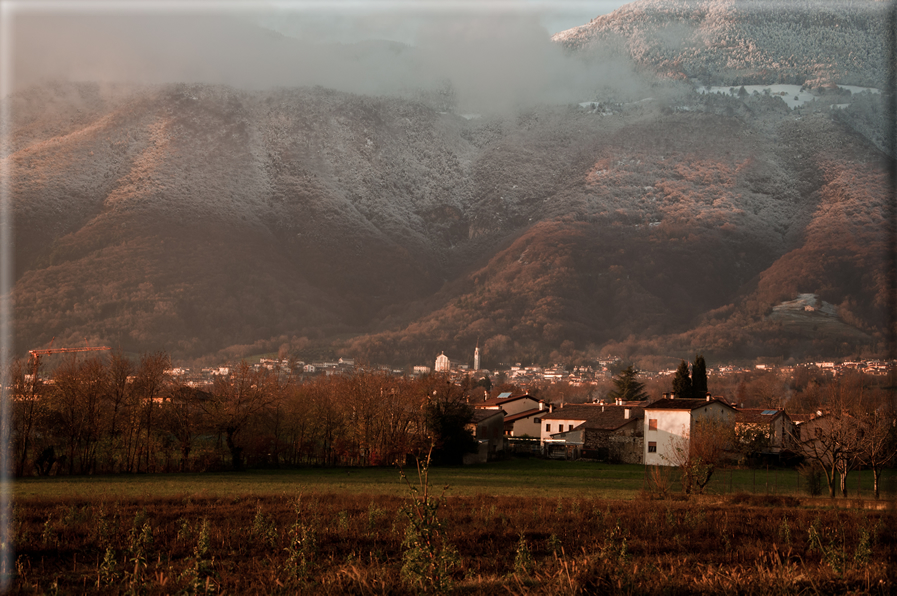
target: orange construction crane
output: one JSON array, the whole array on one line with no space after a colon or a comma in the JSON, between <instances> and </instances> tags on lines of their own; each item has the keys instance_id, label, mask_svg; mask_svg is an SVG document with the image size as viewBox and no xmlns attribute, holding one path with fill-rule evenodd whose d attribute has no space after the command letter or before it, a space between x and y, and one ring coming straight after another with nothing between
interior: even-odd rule
<instances>
[{"instance_id":1,"label":"orange construction crane","mask_svg":"<svg viewBox=\"0 0 897 596\"><path fill-rule=\"evenodd\" d=\"M68 348L51 348L30 350L29 353L34 357L45 355L60 353L68 353L92 351L98 351L111 350L111 347L101 346L97 347L85 346L84 347Z\"/></svg>"},{"instance_id":2,"label":"orange construction crane","mask_svg":"<svg viewBox=\"0 0 897 596\"><path fill-rule=\"evenodd\" d=\"M36 379L40 365L41 357L45 355L61 353L71 353L93 351L100 351L111 350L112 348L104 346L93 347L91 346L83 346L85 347L67 348L50 348L30 350L30 362L32 370L32 378ZM52 345L55 336L49 344Z\"/></svg>"}]
</instances>

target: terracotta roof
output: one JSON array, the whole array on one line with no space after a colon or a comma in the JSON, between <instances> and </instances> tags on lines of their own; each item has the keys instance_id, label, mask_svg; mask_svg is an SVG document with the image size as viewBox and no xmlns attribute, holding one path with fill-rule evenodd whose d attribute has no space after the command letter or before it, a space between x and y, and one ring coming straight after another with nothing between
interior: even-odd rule
<instances>
[{"instance_id":1,"label":"terracotta roof","mask_svg":"<svg viewBox=\"0 0 897 596\"><path fill-rule=\"evenodd\" d=\"M547 414L549 410L536 408L534 409L528 410L512 415L505 417L505 422L514 422L514 421L526 418L543 413Z\"/></svg>"},{"instance_id":2,"label":"terracotta roof","mask_svg":"<svg viewBox=\"0 0 897 596\"><path fill-rule=\"evenodd\" d=\"M694 410L713 403L718 403L734 410L735 408L723 401L715 398L710 400L702 399L683 399L676 398L672 399L662 399L654 402L646 406L645 409L652 410Z\"/></svg>"},{"instance_id":3,"label":"terracotta roof","mask_svg":"<svg viewBox=\"0 0 897 596\"><path fill-rule=\"evenodd\" d=\"M569 405L563 408L557 408L551 413L546 413L542 416L542 420L568 420L583 421L576 428L583 426L588 429L599 430L613 430L625 425L635 419L640 419L644 417L644 407L631 407L611 405L587 404ZM630 416L627 420L625 414L626 409L630 411Z\"/></svg>"}]
</instances>

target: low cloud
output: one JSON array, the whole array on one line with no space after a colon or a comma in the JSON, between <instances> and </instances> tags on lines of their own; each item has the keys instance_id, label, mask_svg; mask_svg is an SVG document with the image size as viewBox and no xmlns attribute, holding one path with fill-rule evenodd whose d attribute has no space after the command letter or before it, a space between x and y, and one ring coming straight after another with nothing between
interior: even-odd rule
<instances>
[{"instance_id":1,"label":"low cloud","mask_svg":"<svg viewBox=\"0 0 897 596\"><path fill-rule=\"evenodd\" d=\"M459 109L471 111L499 110L545 102L572 102L593 99L594 91L612 81L626 80L626 65L611 61L585 60L565 55L534 14L407 15L407 24L416 31L411 45L393 41L348 43L331 41L340 37L371 38L396 29L397 15L381 14L352 19L312 14L293 16L292 25L279 28L292 34L288 36L259 25L271 15L191 13L45 13L21 11L13 16L12 71L13 92L46 80L60 80L154 84L178 82L220 84L252 89L319 85L344 91L369 94L389 94L416 88L433 89L452 83Z\"/></svg>"}]
</instances>

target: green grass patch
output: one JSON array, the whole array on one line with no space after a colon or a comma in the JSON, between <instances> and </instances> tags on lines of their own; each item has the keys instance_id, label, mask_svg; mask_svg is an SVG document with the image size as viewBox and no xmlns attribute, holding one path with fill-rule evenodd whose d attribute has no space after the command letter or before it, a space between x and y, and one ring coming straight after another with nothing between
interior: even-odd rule
<instances>
[{"instance_id":1,"label":"green grass patch","mask_svg":"<svg viewBox=\"0 0 897 596\"><path fill-rule=\"evenodd\" d=\"M286 470L255 470L240 472L97 476L66 476L18 479L14 485L14 497L23 499L98 498L122 499L188 496L213 497L274 496L313 492L330 493L401 495L408 491L400 479L398 470L393 468L306 468ZM632 465L617 465L532 459L520 459L472 466L433 468L429 474L433 486L449 486L449 494L459 496L475 496L481 494L496 496L511 496L523 494L536 497L554 497L581 496L626 499L635 497L642 488L644 467Z\"/></svg>"},{"instance_id":2,"label":"green grass patch","mask_svg":"<svg viewBox=\"0 0 897 596\"><path fill-rule=\"evenodd\" d=\"M351 468L339 467L235 472L92 476L65 476L19 479L13 484L14 496L18 499L116 499L165 498L186 496L209 497L279 496L303 493L335 493L403 496L407 490L395 468ZM454 496L519 496L554 498L581 497L612 499L635 499L647 485L645 466L608 464L580 461L574 462L531 458L509 460L471 466L431 468L430 482L435 487L449 486L448 494ZM807 496L795 469L754 470L718 469L705 492L712 495L736 493ZM853 471L848 478L849 498L872 498L872 476L870 471ZM882 480L882 497L889 497L897 486L897 470L886 470ZM679 493L678 470L672 469L671 493ZM823 486L823 496L827 496L827 488ZM413 478L413 470L407 470Z\"/></svg>"}]
</instances>

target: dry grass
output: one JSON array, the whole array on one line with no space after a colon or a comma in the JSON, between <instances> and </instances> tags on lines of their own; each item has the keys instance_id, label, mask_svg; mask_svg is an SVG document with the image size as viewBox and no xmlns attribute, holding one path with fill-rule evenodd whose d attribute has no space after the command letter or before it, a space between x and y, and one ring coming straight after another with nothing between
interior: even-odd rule
<instances>
[{"instance_id":1,"label":"dry grass","mask_svg":"<svg viewBox=\"0 0 897 596\"><path fill-rule=\"evenodd\" d=\"M890 593L894 588L891 570L897 558L894 510L873 512L838 509L805 509L786 503L755 503L749 500L715 497L700 501L610 501L588 498L555 499L479 496L450 498L439 513L460 559L452 572L453 592L475 594L699 594ZM201 591L247 594L291 593L350 594L414 593L401 579L402 543L408 518L400 511L406 499L387 495L309 494L297 501L293 496L215 499L179 498L120 501L20 501L15 505L16 576L14 583L16 593L127 593L166 594L190 590L189 580L199 574ZM526 573L513 565L522 534L532 557L532 570ZM290 566L290 555L304 549L307 563L299 572ZM290 540L300 526L306 529L304 546ZM207 520L208 551L201 550L203 520ZM139 536L151 533L140 554ZM814 545L809 528L820 537Z\"/></svg>"}]
</instances>

